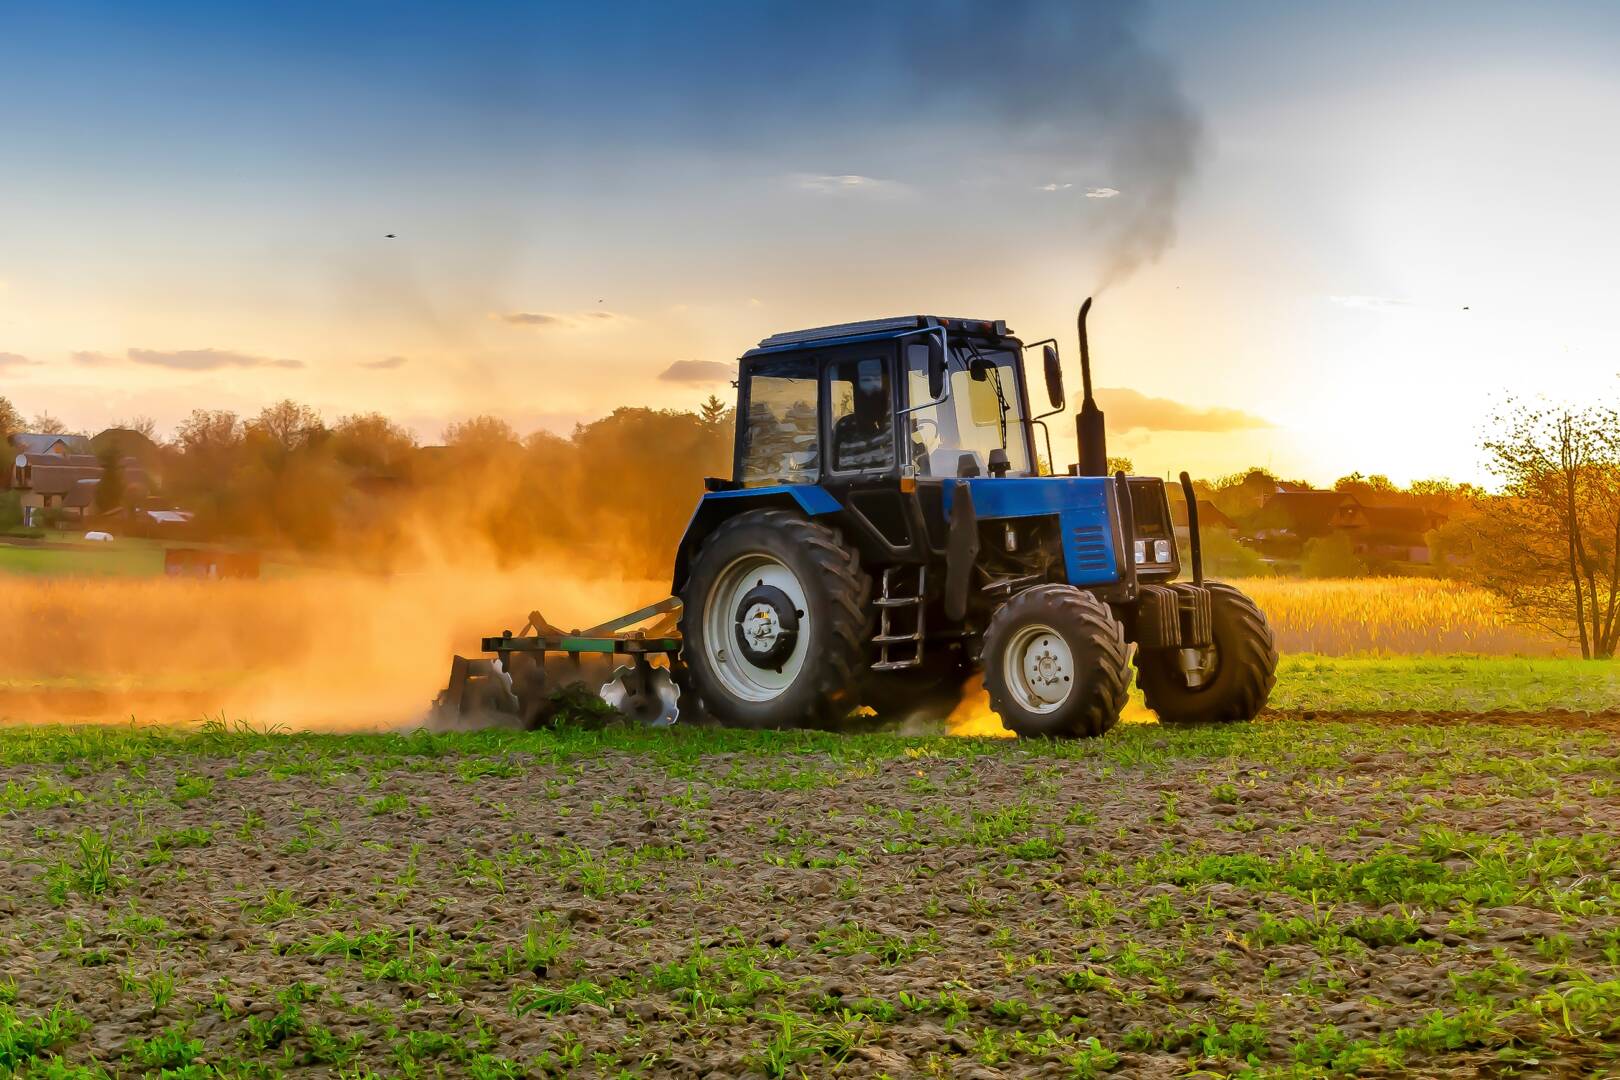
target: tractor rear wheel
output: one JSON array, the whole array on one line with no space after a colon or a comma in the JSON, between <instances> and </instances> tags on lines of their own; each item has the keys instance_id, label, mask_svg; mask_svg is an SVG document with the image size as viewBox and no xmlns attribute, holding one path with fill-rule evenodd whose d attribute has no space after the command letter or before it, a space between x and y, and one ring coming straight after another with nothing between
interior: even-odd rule
<instances>
[{"instance_id":1,"label":"tractor rear wheel","mask_svg":"<svg viewBox=\"0 0 1620 1080\"><path fill-rule=\"evenodd\" d=\"M1149 649L1139 652L1137 682L1143 691L1146 705L1165 723L1227 722L1253 720L1265 705L1275 682L1278 653L1267 619L1250 598L1229 584L1209 581L1214 642L1206 649L1198 650L1197 664L1184 664L1180 649Z\"/></svg>"},{"instance_id":2,"label":"tractor rear wheel","mask_svg":"<svg viewBox=\"0 0 1620 1080\"><path fill-rule=\"evenodd\" d=\"M755 510L726 521L709 536L696 555L681 596L684 675L705 711L725 725L753 728L836 727L858 702L858 690L869 663L872 581L838 531L782 510Z\"/></svg>"},{"instance_id":3,"label":"tractor rear wheel","mask_svg":"<svg viewBox=\"0 0 1620 1080\"><path fill-rule=\"evenodd\" d=\"M1098 737L1114 726L1129 694L1129 659L1123 628L1107 605L1090 593L1065 585L1042 585L1020 592L994 613L985 632L983 654L984 683L991 705L1007 728L1024 737Z\"/></svg>"}]
</instances>

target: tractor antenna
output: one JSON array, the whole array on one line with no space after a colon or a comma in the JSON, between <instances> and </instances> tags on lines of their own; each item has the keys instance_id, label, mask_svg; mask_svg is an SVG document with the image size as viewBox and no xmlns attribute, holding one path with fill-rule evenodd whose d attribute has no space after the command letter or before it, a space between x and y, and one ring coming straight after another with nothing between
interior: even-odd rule
<instances>
[{"instance_id":1,"label":"tractor antenna","mask_svg":"<svg viewBox=\"0 0 1620 1080\"><path fill-rule=\"evenodd\" d=\"M1093 396L1088 337L1086 323L1092 300L1089 296L1080 307L1077 322L1082 370L1083 392L1082 406L1076 418L1079 461L1077 471L1080 476L1106 476L1108 472L1104 416L1095 403Z\"/></svg>"}]
</instances>

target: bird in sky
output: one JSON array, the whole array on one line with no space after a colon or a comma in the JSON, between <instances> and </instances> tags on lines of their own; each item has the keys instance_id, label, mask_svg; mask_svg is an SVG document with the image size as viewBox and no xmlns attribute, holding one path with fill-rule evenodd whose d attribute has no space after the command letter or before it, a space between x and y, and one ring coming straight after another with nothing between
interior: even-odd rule
<instances>
[{"instance_id":1,"label":"bird in sky","mask_svg":"<svg viewBox=\"0 0 1620 1080\"><path fill-rule=\"evenodd\" d=\"M390 233L389 234L385 234L385 238L396 238L396 234Z\"/></svg>"}]
</instances>

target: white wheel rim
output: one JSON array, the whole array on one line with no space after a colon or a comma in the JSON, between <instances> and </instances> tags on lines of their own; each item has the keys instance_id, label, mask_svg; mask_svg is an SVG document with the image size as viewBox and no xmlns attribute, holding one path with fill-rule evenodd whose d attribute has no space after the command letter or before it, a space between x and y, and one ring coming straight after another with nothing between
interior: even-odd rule
<instances>
[{"instance_id":1,"label":"white wheel rim","mask_svg":"<svg viewBox=\"0 0 1620 1080\"><path fill-rule=\"evenodd\" d=\"M729 694L741 700L764 703L775 699L792 686L803 666L812 627L805 590L793 571L773 556L753 552L735 559L718 575L705 600L703 624L705 654L710 667ZM735 616L744 596L760 585L776 587L792 601L798 616L797 635L791 652L783 659L779 669L757 667L743 656L735 635Z\"/></svg>"},{"instance_id":2,"label":"white wheel rim","mask_svg":"<svg viewBox=\"0 0 1620 1080\"><path fill-rule=\"evenodd\" d=\"M1004 654L1004 681L1017 704L1031 713L1046 714L1059 709L1073 691L1075 670L1072 652L1063 637L1050 627L1043 624L1034 624L1018 630L1013 636Z\"/></svg>"}]
</instances>

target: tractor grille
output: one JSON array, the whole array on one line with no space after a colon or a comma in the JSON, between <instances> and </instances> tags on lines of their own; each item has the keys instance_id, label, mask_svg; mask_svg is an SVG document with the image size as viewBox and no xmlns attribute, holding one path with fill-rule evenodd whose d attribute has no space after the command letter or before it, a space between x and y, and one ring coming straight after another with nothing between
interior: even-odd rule
<instances>
[{"instance_id":1,"label":"tractor grille","mask_svg":"<svg viewBox=\"0 0 1620 1080\"><path fill-rule=\"evenodd\" d=\"M1111 553L1105 529L1098 525L1083 525L1072 528L1069 538L1069 551L1075 568L1082 571L1106 573L1111 567Z\"/></svg>"}]
</instances>

